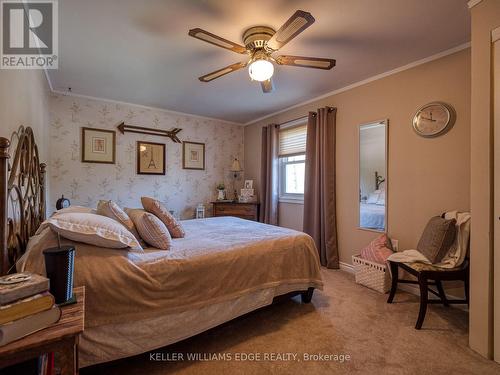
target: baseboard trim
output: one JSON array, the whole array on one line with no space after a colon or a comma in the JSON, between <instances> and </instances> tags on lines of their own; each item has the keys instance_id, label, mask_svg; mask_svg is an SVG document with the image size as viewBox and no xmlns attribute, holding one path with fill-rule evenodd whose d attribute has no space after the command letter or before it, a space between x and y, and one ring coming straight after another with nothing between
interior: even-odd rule
<instances>
[{"instance_id":1,"label":"baseboard trim","mask_svg":"<svg viewBox=\"0 0 500 375\"><path fill-rule=\"evenodd\" d=\"M339 266L341 270L354 274L354 269L353 265L352 265L348 263L343 262L339 262Z\"/></svg>"}]
</instances>

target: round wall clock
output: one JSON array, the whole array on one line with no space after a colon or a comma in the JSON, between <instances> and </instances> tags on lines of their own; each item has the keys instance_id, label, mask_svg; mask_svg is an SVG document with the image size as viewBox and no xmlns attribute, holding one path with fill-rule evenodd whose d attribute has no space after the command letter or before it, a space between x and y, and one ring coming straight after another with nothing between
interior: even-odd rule
<instances>
[{"instance_id":1,"label":"round wall clock","mask_svg":"<svg viewBox=\"0 0 500 375\"><path fill-rule=\"evenodd\" d=\"M434 102L425 105L419 108L413 118L413 128L417 134L423 137L436 137L442 135L451 129L455 122L456 116L454 108L450 105L442 102Z\"/></svg>"}]
</instances>

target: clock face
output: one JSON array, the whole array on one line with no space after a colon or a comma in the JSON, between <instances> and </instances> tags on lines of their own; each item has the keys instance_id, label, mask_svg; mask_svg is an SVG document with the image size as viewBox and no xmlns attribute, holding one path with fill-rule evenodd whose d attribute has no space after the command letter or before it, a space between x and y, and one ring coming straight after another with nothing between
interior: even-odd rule
<instances>
[{"instance_id":1,"label":"clock face","mask_svg":"<svg viewBox=\"0 0 500 375\"><path fill-rule=\"evenodd\" d=\"M454 121L454 112L452 108L443 103L430 103L420 108L415 115L413 121L413 128L418 134L424 137L433 137L442 134L452 126Z\"/></svg>"}]
</instances>

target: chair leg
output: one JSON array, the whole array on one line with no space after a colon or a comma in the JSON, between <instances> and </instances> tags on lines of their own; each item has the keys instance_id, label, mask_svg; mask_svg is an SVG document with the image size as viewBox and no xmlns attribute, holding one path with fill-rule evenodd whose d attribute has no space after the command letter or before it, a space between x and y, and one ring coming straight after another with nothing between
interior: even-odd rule
<instances>
[{"instance_id":1,"label":"chair leg","mask_svg":"<svg viewBox=\"0 0 500 375\"><path fill-rule=\"evenodd\" d=\"M436 285L440 298L444 305L444 306L449 307L449 304L441 281L440 280L436 280Z\"/></svg>"},{"instance_id":2,"label":"chair leg","mask_svg":"<svg viewBox=\"0 0 500 375\"><path fill-rule=\"evenodd\" d=\"M307 291L301 293L301 297L302 303L309 303L311 302L314 291L314 288L310 287Z\"/></svg>"},{"instance_id":3,"label":"chair leg","mask_svg":"<svg viewBox=\"0 0 500 375\"><path fill-rule=\"evenodd\" d=\"M427 309L428 299L428 286L427 279L423 278L424 277L419 277L418 282L419 282L420 292L420 307L419 314L415 327L415 329L420 330L424 321Z\"/></svg>"},{"instance_id":4,"label":"chair leg","mask_svg":"<svg viewBox=\"0 0 500 375\"><path fill-rule=\"evenodd\" d=\"M390 293L388 298L387 303L392 303L395 296L397 290L398 280L398 263L389 261L391 273L392 280Z\"/></svg>"}]
</instances>

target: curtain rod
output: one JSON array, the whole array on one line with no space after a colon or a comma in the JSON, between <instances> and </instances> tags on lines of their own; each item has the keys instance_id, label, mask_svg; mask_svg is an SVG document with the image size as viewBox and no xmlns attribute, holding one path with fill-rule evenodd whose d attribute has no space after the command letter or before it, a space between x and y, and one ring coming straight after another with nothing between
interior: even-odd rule
<instances>
[{"instance_id":1,"label":"curtain rod","mask_svg":"<svg viewBox=\"0 0 500 375\"><path fill-rule=\"evenodd\" d=\"M304 116L302 116L297 118L286 121L282 123L277 124L280 126L281 126L285 125L302 120L306 120L308 119L308 115Z\"/></svg>"},{"instance_id":2,"label":"curtain rod","mask_svg":"<svg viewBox=\"0 0 500 375\"><path fill-rule=\"evenodd\" d=\"M308 115L307 115L286 121L282 123L277 124L278 126L282 126L287 125L291 123L296 122L302 120L306 120L308 119ZM326 108L328 108L328 112L330 112L334 110L336 108L327 106ZM315 117L316 114L317 116L317 112L313 112L311 111Z\"/></svg>"}]
</instances>

